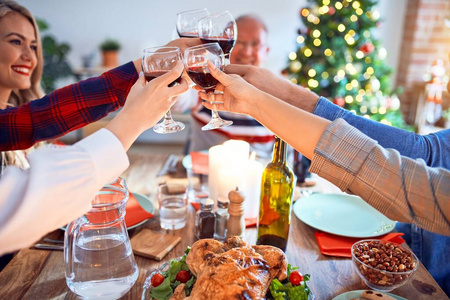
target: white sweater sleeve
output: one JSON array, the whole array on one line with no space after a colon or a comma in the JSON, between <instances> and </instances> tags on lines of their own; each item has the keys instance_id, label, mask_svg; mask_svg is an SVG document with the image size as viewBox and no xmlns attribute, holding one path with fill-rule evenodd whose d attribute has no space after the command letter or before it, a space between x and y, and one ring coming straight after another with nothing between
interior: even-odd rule
<instances>
[{"instance_id":1,"label":"white sweater sleeve","mask_svg":"<svg viewBox=\"0 0 450 300\"><path fill-rule=\"evenodd\" d=\"M110 131L102 129L72 146L61 147L49 146L40 148L28 156L31 168L25 170L21 170L15 167L7 167L0 181L0 255L28 246L50 231L62 226L86 213L90 208L91 199L102 186L118 177L129 165L128 158L120 141L110 132Z\"/></svg>"}]
</instances>

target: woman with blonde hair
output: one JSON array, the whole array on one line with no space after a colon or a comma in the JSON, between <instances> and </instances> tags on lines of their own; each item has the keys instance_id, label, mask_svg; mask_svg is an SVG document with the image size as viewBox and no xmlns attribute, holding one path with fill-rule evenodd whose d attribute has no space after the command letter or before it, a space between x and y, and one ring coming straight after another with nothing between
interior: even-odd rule
<instances>
[{"instance_id":1,"label":"woman with blonde hair","mask_svg":"<svg viewBox=\"0 0 450 300\"><path fill-rule=\"evenodd\" d=\"M13 1L5 0L0 1L0 34L1 38L0 43L0 63L1 67L0 72L0 109L4 109L10 107L18 107L32 100L41 98L44 94L40 85L40 81L43 69L43 55L39 32L36 22L29 10ZM29 167L24 154L28 151L6 151L1 153L1 165L0 174L2 173L4 166L12 164L24 168Z\"/></svg>"},{"instance_id":2,"label":"woman with blonde hair","mask_svg":"<svg viewBox=\"0 0 450 300\"><path fill-rule=\"evenodd\" d=\"M138 74L141 70L141 57L135 60L108 71L97 77L91 78L56 90L50 94L43 96L39 83L43 68L42 49L38 29L32 16L27 9L11 0L0 0L0 151L29 149L38 142L58 137L102 118L112 111L122 107L131 88L138 78ZM27 164L24 152L3 152L0 173L4 166L12 164L26 168ZM187 47L200 44L200 40L196 38L181 38L170 42L166 45L179 47L182 52Z\"/></svg>"}]
</instances>

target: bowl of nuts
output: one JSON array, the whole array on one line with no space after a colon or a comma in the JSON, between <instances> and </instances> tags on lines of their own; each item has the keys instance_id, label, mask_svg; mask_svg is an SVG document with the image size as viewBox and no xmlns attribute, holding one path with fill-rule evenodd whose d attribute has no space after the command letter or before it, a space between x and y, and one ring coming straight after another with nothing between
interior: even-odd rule
<instances>
[{"instance_id":1,"label":"bowl of nuts","mask_svg":"<svg viewBox=\"0 0 450 300\"><path fill-rule=\"evenodd\" d=\"M354 243L351 249L352 258L356 271L364 281L368 287L374 290L388 292L405 284L411 277L414 272L418 269L419 261L415 254L398 244L391 242L387 242L380 240L364 240Z\"/></svg>"}]
</instances>

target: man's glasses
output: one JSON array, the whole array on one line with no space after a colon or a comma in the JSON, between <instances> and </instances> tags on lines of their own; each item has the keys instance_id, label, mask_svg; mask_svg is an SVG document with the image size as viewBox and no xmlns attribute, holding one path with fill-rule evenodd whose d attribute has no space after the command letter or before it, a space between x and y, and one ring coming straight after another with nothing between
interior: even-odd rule
<instances>
[{"instance_id":1,"label":"man's glasses","mask_svg":"<svg viewBox=\"0 0 450 300\"><path fill-rule=\"evenodd\" d=\"M249 47L253 49L257 49L257 50L261 49L267 45L261 43L257 41L251 41L249 42L239 41L240 40L236 41L235 48L239 47L241 48L245 48Z\"/></svg>"}]
</instances>

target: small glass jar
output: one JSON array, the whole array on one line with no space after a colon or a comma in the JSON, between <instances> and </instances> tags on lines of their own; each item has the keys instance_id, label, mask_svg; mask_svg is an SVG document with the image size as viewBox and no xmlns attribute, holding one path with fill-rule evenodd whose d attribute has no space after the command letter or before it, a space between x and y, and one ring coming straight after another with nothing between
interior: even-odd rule
<instances>
[{"instance_id":1,"label":"small glass jar","mask_svg":"<svg viewBox=\"0 0 450 300\"><path fill-rule=\"evenodd\" d=\"M213 238L214 234L215 216L213 212L214 202L212 199L208 198L200 202L200 207L199 211L197 211L195 220L196 234L197 239Z\"/></svg>"},{"instance_id":2,"label":"small glass jar","mask_svg":"<svg viewBox=\"0 0 450 300\"><path fill-rule=\"evenodd\" d=\"M217 240L222 241L226 239L227 231L227 222L229 218L228 208L229 200L225 197L219 197L218 202L217 208L215 214L215 225L214 238Z\"/></svg>"}]
</instances>

